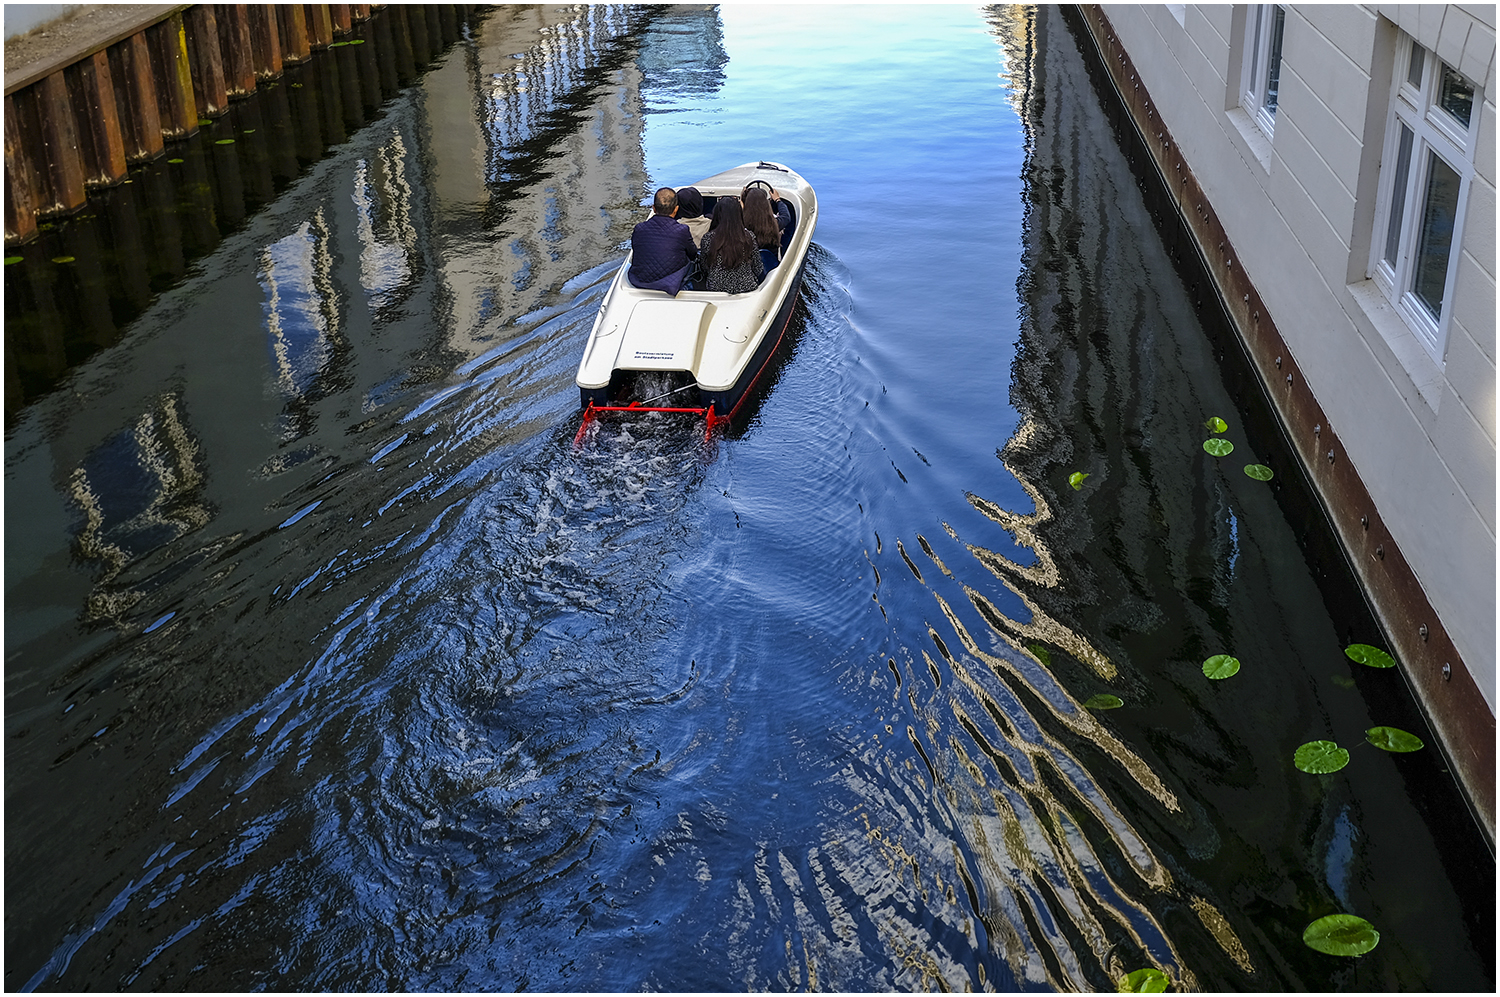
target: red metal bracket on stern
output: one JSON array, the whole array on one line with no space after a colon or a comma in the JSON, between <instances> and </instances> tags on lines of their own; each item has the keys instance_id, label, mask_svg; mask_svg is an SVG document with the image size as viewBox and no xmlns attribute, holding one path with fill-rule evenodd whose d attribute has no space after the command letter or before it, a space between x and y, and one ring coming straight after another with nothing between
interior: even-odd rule
<instances>
[{"instance_id":1,"label":"red metal bracket on stern","mask_svg":"<svg viewBox=\"0 0 1500 997\"><path fill-rule=\"evenodd\" d=\"M728 421L728 417L717 416L713 405L702 407L670 407L650 406L633 403L626 405L596 405L590 402L584 410L581 424L574 440L575 447L581 444L591 422L608 412L624 412L639 413L650 412L700 415L705 417L705 440L709 439L715 427Z\"/></svg>"}]
</instances>

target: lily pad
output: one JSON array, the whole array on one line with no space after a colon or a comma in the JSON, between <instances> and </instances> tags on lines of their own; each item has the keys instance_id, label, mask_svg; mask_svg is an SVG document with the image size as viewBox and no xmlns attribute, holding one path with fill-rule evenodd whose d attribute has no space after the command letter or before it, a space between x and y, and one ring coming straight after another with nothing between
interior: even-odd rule
<instances>
[{"instance_id":1,"label":"lily pad","mask_svg":"<svg viewBox=\"0 0 1500 997\"><path fill-rule=\"evenodd\" d=\"M1117 982L1117 992L1126 993L1159 993L1164 992L1171 981L1164 973L1154 968L1147 968L1134 971L1120 978Z\"/></svg>"},{"instance_id":2,"label":"lily pad","mask_svg":"<svg viewBox=\"0 0 1500 997\"><path fill-rule=\"evenodd\" d=\"M1205 427L1212 433L1221 434L1227 431L1228 425L1222 418L1215 416L1209 418L1205 423Z\"/></svg>"},{"instance_id":3,"label":"lily pad","mask_svg":"<svg viewBox=\"0 0 1500 997\"><path fill-rule=\"evenodd\" d=\"M1070 475L1068 480L1071 487L1075 490L1080 490L1082 486L1083 481L1091 475L1083 472L1075 472Z\"/></svg>"},{"instance_id":4,"label":"lily pad","mask_svg":"<svg viewBox=\"0 0 1500 997\"><path fill-rule=\"evenodd\" d=\"M217 140L215 144L218 145L223 145L234 144L235 139L230 138L226 139Z\"/></svg>"},{"instance_id":5,"label":"lily pad","mask_svg":"<svg viewBox=\"0 0 1500 997\"><path fill-rule=\"evenodd\" d=\"M1114 709L1123 706L1123 700L1113 694L1098 694L1091 697L1083 703L1084 707L1090 709L1103 710Z\"/></svg>"},{"instance_id":6,"label":"lily pad","mask_svg":"<svg viewBox=\"0 0 1500 997\"><path fill-rule=\"evenodd\" d=\"M1045 646L1038 643L1031 643L1026 648L1045 666L1050 668L1050 652Z\"/></svg>"},{"instance_id":7,"label":"lily pad","mask_svg":"<svg viewBox=\"0 0 1500 997\"><path fill-rule=\"evenodd\" d=\"M1205 677L1215 680L1221 680L1235 675L1240 669L1240 661L1231 655L1221 654L1210 657L1203 663L1202 670Z\"/></svg>"},{"instance_id":8,"label":"lily pad","mask_svg":"<svg viewBox=\"0 0 1500 997\"><path fill-rule=\"evenodd\" d=\"M1274 476L1274 472L1268 466L1261 464L1251 464L1245 466L1244 470L1246 475L1256 480L1263 481L1271 480Z\"/></svg>"},{"instance_id":9,"label":"lily pad","mask_svg":"<svg viewBox=\"0 0 1500 997\"><path fill-rule=\"evenodd\" d=\"M1376 747L1389 752L1410 752L1421 750L1425 745L1419 737L1403 730L1385 726L1377 726L1366 730L1366 740Z\"/></svg>"},{"instance_id":10,"label":"lily pad","mask_svg":"<svg viewBox=\"0 0 1500 997\"><path fill-rule=\"evenodd\" d=\"M5 257L4 264L8 266L23 261L24 257L15 255Z\"/></svg>"},{"instance_id":11,"label":"lily pad","mask_svg":"<svg viewBox=\"0 0 1500 997\"><path fill-rule=\"evenodd\" d=\"M1379 944L1380 933L1365 919L1349 914L1333 914L1317 919L1306 928L1303 935L1304 944L1317 951L1330 955L1352 957L1360 956L1372 950Z\"/></svg>"},{"instance_id":12,"label":"lily pad","mask_svg":"<svg viewBox=\"0 0 1500 997\"><path fill-rule=\"evenodd\" d=\"M213 121L209 119L204 119L200 118L198 121L199 127L208 127L213 125Z\"/></svg>"},{"instance_id":13,"label":"lily pad","mask_svg":"<svg viewBox=\"0 0 1500 997\"><path fill-rule=\"evenodd\" d=\"M59 264L73 263L77 259L73 256L67 255L63 255L52 258L52 262Z\"/></svg>"},{"instance_id":14,"label":"lily pad","mask_svg":"<svg viewBox=\"0 0 1500 997\"><path fill-rule=\"evenodd\" d=\"M1212 438L1203 442L1203 449L1210 454L1216 457L1222 457L1227 455L1234 450L1233 442L1220 438Z\"/></svg>"},{"instance_id":15,"label":"lily pad","mask_svg":"<svg viewBox=\"0 0 1500 997\"><path fill-rule=\"evenodd\" d=\"M1396 661L1386 652L1373 646L1365 644L1352 644L1345 649L1346 656L1358 663L1377 668L1387 668L1394 667Z\"/></svg>"},{"instance_id":16,"label":"lily pad","mask_svg":"<svg viewBox=\"0 0 1500 997\"><path fill-rule=\"evenodd\" d=\"M170 164L180 164L184 162L183 158L170 158L166 161Z\"/></svg>"},{"instance_id":17,"label":"lily pad","mask_svg":"<svg viewBox=\"0 0 1500 997\"><path fill-rule=\"evenodd\" d=\"M242 134L247 135L256 133L256 129L252 128L250 129L244 129Z\"/></svg>"},{"instance_id":18,"label":"lily pad","mask_svg":"<svg viewBox=\"0 0 1500 997\"><path fill-rule=\"evenodd\" d=\"M1294 766L1300 770L1312 774L1325 774L1338 771L1347 765L1350 757L1348 751L1340 747L1334 742L1321 740L1309 742L1299 746L1294 755Z\"/></svg>"}]
</instances>

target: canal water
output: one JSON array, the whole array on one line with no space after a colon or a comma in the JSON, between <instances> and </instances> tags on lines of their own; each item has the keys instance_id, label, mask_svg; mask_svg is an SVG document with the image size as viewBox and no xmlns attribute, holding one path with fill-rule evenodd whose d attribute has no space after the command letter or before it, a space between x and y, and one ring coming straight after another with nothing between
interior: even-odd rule
<instances>
[{"instance_id":1,"label":"canal water","mask_svg":"<svg viewBox=\"0 0 1500 997\"><path fill-rule=\"evenodd\" d=\"M1300 484L1180 251L1070 25L1054 7L498 8L475 19L363 125L325 144L138 303L109 298L118 335L72 338L78 295L53 295L54 330L13 302L105 266L64 251L65 222L6 267L8 370L19 337L55 358L46 382L7 389L6 473L6 989L370 990L1111 989L1121 973L1156 966L1183 989L1493 990L1494 863L1398 673L1355 666L1341 649L1381 635L1342 599ZM660 415L605 422L578 446L575 368L593 315L650 191L761 158L792 165L818 190L821 212L790 348L747 423L706 444L698 427ZM1340 911L1369 919L1381 943L1358 960L1321 955L1301 943L1310 921ZM1321 738L1351 750L1346 769L1318 777L1292 767L1296 746ZM1394 756L1363 742L1377 723L1417 732L1428 748ZM116 265L157 252L146 232L99 248ZM1240 658L1239 674L1211 682L1200 665L1219 652ZM1200 448L1216 415L1235 451L1218 460ZM193 188L180 201L183 225L222 191ZM204 183L253 174L253 162L228 157Z\"/></svg>"}]
</instances>

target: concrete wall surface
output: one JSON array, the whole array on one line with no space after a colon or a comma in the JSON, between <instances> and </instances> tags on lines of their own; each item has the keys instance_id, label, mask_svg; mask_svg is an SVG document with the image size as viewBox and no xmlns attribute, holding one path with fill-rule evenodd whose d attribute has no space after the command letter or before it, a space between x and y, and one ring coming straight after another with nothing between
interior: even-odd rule
<instances>
[{"instance_id":1,"label":"concrete wall surface","mask_svg":"<svg viewBox=\"0 0 1500 997\"><path fill-rule=\"evenodd\" d=\"M1256 122L1256 105L1245 106L1246 67L1256 65L1254 37L1258 5L1113 5L1103 8L1184 157L1222 221L1239 261L1263 300L1383 519L1494 714L1496 697L1495 382L1495 7L1484 5L1312 5L1286 5L1277 108L1269 130ZM1409 64L1411 38L1474 86L1458 207L1459 239L1451 254L1436 348L1398 305L1399 293L1373 279L1385 242L1385 207L1396 157L1392 109Z\"/></svg>"},{"instance_id":2,"label":"concrete wall surface","mask_svg":"<svg viewBox=\"0 0 1500 997\"><path fill-rule=\"evenodd\" d=\"M86 5L74 4L5 4L3 13L5 37L8 39L35 29L62 18Z\"/></svg>"}]
</instances>

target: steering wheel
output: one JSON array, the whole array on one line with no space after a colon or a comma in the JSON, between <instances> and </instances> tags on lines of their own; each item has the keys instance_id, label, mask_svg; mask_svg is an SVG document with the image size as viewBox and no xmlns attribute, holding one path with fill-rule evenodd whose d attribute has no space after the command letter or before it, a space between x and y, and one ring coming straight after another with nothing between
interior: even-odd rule
<instances>
[{"instance_id":1,"label":"steering wheel","mask_svg":"<svg viewBox=\"0 0 1500 997\"><path fill-rule=\"evenodd\" d=\"M766 181L759 179L755 179L748 183L744 188L744 192L748 192L752 187L759 186L764 187L767 193L768 198L775 200L775 192L773 186Z\"/></svg>"}]
</instances>

